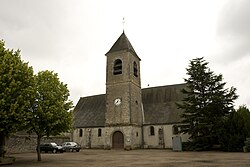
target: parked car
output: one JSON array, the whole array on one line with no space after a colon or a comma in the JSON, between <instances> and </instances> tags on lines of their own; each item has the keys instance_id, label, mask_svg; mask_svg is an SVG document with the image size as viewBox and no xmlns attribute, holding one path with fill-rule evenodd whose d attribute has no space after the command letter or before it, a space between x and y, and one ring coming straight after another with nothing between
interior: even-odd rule
<instances>
[{"instance_id":1,"label":"parked car","mask_svg":"<svg viewBox=\"0 0 250 167\"><path fill-rule=\"evenodd\" d=\"M60 153L64 152L63 147L58 145L57 144L52 142L53 143L46 143L40 144L40 152L44 151L46 153L50 152L55 153L60 152ZM39 150L37 149L36 149L37 151Z\"/></svg>"},{"instance_id":2,"label":"parked car","mask_svg":"<svg viewBox=\"0 0 250 167\"><path fill-rule=\"evenodd\" d=\"M73 152L74 151L79 152L81 148L81 147L78 143L74 142L64 142L62 145L63 150L66 151Z\"/></svg>"}]
</instances>

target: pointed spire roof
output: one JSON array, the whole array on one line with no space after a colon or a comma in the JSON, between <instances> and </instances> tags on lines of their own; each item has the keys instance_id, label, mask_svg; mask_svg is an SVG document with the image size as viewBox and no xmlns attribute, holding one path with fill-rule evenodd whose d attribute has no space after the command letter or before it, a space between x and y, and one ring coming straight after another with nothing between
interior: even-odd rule
<instances>
[{"instance_id":1,"label":"pointed spire roof","mask_svg":"<svg viewBox=\"0 0 250 167\"><path fill-rule=\"evenodd\" d=\"M136 53L129 40L125 34L124 31L123 32L117 40L113 45L110 50L106 53L106 55L110 53L118 51L125 50L129 51L133 53L139 58Z\"/></svg>"}]
</instances>

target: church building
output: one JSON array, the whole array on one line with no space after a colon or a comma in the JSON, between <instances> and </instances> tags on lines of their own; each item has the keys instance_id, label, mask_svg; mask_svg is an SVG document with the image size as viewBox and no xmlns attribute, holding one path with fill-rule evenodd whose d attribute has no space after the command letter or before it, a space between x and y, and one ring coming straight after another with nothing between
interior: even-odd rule
<instances>
[{"instance_id":1,"label":"church building","mask_svg":"<svg viewBox=\"0 0 250 167\"><path fill-rule=\"evenodd\" d=\"M180 102L183 98L181 91L186 85L182 84L154 87L141 89L141 85L140 58L135 51L124 32L123 32L111 48L106 54L106 94L102 94L85 97L81 97L74 110L74 125L73 140L79 143L84 148L93 148L112 149L121 148L127 150L141 148L173 148L173 137L179 137L183 141L187 140L189 136L179 133L180 127L182 110L177 109L176 102Z\"/></svg>"}]
</instances>

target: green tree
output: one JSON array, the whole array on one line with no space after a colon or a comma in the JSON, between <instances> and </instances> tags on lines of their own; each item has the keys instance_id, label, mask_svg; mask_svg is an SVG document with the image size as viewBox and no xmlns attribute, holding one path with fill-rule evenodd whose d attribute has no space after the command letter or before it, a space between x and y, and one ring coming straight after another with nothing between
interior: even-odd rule
<instances>
[{"instance_id":1,"label":"green tree","mask_svg":"<svg viewBox=\"0 0 250 167\"><path fill-rule=\"evenodd\" d=\"M37 146L39 146L42 137L47 136L53 135L57 135L63 132L65 132L71 129L72 121L72 113L68 111L72 108L72 101L68 100L69 94L69 90L67 89L67 85L60 82L57 74L50 71L42 71L37 74L35 78L36 84L36 96L35 101L32 107L32 115L29 120L29 125L30 129L29 132L35 132L37 135ZM40 147L38 147L37 156L38 161L41 161Z\"/></svg>"},{"instance_id":2,"label":"green tree","mask_svg":"<svg viewBox=\"0 0 250 167\"><path fill-rule=\"evenodd\" d=\"M244 122L246 130L246 137L250 137L250 112L246 105L239 106L239 109L237 110L237 114L238 112L242 117L244 120Z\"/></svg>"},{"instance_id":3,"label":"green tree","mask_svg":"<svg viewBox=\"0 0 250 167\"><path fill-rule=\"evenodd\" d=\"M34 82L33 69L26 63L21 60L20 52L19 50L15 51L11 50L5 48L5 44L4 41L0 40L0 157L3 157L5 152L4 148L5 144L5 140L8 135L24 129L26 121L29 114L28 110L31 106L34 95L34 88L33 90Z\"/></svg>"},{"instance_id":4,"label":"green tree","mask_svg":"<svg viewBox=\"0 0 250 167\"><path fill-rule=\"evenodd\" d=\"M237 97L236 93L236 88L232 87L229 89L223 89L226 83L222 81L222 75L215 75L210 69L207 62L202 58L198 58L191 60L187 70L188 79L184 79L188 87L182 90L185 96L182 103L177 104L179 108L184 109L183 118L183 123L187 124L188 128L183 129L183 132L190 134L190 139L193 149L200 150L210 149L212 145L218 143L217 134L218 127L218 123L223 120L224 116L233 110L234 104L233 106L234 101Z\"/></svg>"},{"instance_id":5,"label":"green tree","mask_svg":"<svg viewBox=\"0 0 250 167\"><path fill-rule=\"evenodd\" d=\"M246 136L247 132L243 116L239 112L233 111L234 112L230 112L228 116L220 123L220 127L218 131L218 136L219 142L221 146L221 150L226 151L242 151L243 149L245 139L246 141Z\"/></svg>"}]
</instances>

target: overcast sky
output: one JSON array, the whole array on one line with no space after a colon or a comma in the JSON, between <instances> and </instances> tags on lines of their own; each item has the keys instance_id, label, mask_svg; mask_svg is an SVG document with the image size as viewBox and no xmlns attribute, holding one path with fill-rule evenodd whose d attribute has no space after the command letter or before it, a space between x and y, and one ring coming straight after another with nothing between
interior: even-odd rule
<instances>
[{"instance_id":1,"label":"overcast sky","mask_svg":"<svg viewBox=\"0 0 250 167\"><path fill-rule=\"evenodd\" d=\"M125 19L124 30L138 55L141 59L141 70L142 88L158 86L183 83L186 77L186 69L191 59L198 57L204 57L212 71L216 74L223 74L223 81L227 82L226 88L233 86L237 88L239 98L236 102L236 106L245 104L250 108L250 79L249 75L250 69L250 0L0 0L0 38L5 41L7 48L20 49L23 60L33 67L34 71L51 70L59 74L60 80L68 85L71 94L70 99L76 104L80 97L95 95L105 93L106 73L106 59L105 54L111 47L123 31L123 16Z\"/></svg>"}]
</instances>

